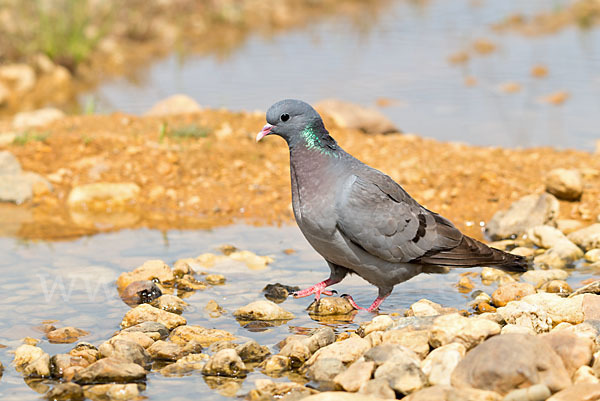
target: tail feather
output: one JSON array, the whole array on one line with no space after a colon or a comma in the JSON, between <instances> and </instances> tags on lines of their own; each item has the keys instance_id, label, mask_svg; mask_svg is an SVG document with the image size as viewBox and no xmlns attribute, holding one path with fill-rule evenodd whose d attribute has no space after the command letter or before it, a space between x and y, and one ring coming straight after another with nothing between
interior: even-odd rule
<instances>
[{"instance_id":1,"label":"tail feather","mask_svg":"<svg viewBox=\"0 0 600 401\"><path fill-rule=\"evenodd\" d=\"M524 272L528 270L528 262L523 256L515 255L487 246L481 242L464 235L459 245L451 249L444 250L422 256L414 261L415 262L427 265L434 265L450 267L464 267L489 266L510 272Z\"/></svg>"}]
</instances>

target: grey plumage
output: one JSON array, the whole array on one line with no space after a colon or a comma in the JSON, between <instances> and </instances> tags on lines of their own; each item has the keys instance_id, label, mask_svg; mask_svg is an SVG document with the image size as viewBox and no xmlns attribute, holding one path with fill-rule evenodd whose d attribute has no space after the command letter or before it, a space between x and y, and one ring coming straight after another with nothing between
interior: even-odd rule
<instances>
[{"instance_id":1,"label":"grey plumage","mask_svg":"<svg viewBox=\"0 0 600 401\"><path fill-rule=\"evenodd\" d=\"M284 138L289 145L293 211L298 225L312 247L325 258L331 269L331 279L303 291L301 297L313 292L319 297L322 288L340 281L349 272L357 274L379 288L379 297L369 310L374 309L391 291L393 286L435 266L456 267L491 266L510 271L526 271L527 265L523 258L494 249L461 233L450 221L420 205L398 184L385 174L368 166L344 151L328 133L318 113L309 105L301 101L288 99L274 104L267 112L267 124L259 134L257 140L269 134L275 134Z\"/></svg>"}]
</instances>

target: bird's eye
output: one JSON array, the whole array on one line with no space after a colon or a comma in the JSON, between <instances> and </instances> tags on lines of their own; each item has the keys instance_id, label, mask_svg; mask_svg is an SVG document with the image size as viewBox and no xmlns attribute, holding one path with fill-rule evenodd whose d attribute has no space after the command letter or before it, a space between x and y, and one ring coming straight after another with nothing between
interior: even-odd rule
<instances>
[{"instance_id":1,"label":"bird's eye","mask_svg":"<svg viewBox=\"0 0 600 401\"><path fill-rule=\"evenodd\" d=\"M285 122L289 120L290 117L289 114L285 113L280 116L281 121Z\"/></svg>"}]
</instances>

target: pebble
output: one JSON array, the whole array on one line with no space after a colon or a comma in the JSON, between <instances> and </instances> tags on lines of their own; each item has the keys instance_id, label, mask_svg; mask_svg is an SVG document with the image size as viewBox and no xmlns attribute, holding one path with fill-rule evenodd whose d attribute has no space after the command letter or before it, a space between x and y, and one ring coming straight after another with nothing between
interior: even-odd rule
<instances>
[{"instance_id":1,"label":"pebble","mask_svg":"<svg viewBox=\"0 0 600 401\"><path fill-rule=\"evenodd\" d=\"M100 358L100 354L97 348L91 344L83 342L79 342L73 349L69 351L69 355L74 357L81 358L85 360L90 364L96 361Z\"/></svg>"},{"instance_id":2,"label":"pebble","mask_svg":"<svg viewBox=\"0 0 600 401\"><path fill-rule=\"evenodd\" d=\"M592 359L594 343L591 339L582 337L572 332L565 330L558 330L539 337L548 344L561 358L565 368L571 377L579 367L590 364Z\"/></svg>"},{"instance_id":3,"label":"pebble","mask_svg":"<svg viewBox=\"0 0 600 401\"><path fill-rule=\"evenodd\" d=\"M277 303L282 303L288 298L289 294L300 290L300 287L294 286L288 286L278 283L274 284L268 284L264 287L262 291L265 297L270 301Z\"/></svg>"},{"instance_id":4,"label":"pebble","mask_svg":"<svg viewBox=\"0 0 600 401\"><path fill-rule=\"evenodd\" d=\"M346 369L345 365L339 359L333 358L319 358L313 363L309 366L306 375L309 379L319 383L329 383L334 381L334 378L344 372Z\"/></svg>"},{"instance_id":5,"label":"pebble","mask_svg":"<svg viewBox=\"0 0 600 401\"><path fill-rule=\"evenodd\" d=\"M15 129L20 130L35 127L45 126L53 122L61 119L65 117L65 113L55 108L43 108L33 111L19 112L13 117L12 124Z\"/></svg>"},{"instance_id":6,"label":"pebble","mask_svg":"<svg viewBox=\"0 0 600 401\"><path fill-rule=\"evenodd\" d=\"M577 324L590 319L600 319L600 295L587 294L583 294L568 298L564 298L559 295L541 292L542 293L533 294L523 298L522 301L539 307L545 311L552 320L553 324L557 324L563 322L567 322L573 324Z\"/></svg>"},{"instance_id":7,"label":"pebble","mask_svg":"<svg viewBox=\"0 0 600 401\"><path fill-rule=\"evenodd\" d=\"M247 373L247 369L245 364L235 350L231 349L224 349L214 354L206 363L202 370L202 374L208 376L242 377L245 377Z\"/></svg>"},{"instance_id":8,"label":"pebble","mask_svg":"<svg viewBox=\"0 0 600 401\"><path fill-rule=\"evenodd\" d=\"M57 378L61 378L66 381L70 381L74 377L75 372L90 365L93 361L91 362L81 357L75 357L71 355L67 354L58 354L51 357L50 360L51 376Z\"/></svg>"},{"instance_id":9,"label":"pebble","mask_svg":"<svg viewBox=\"0 0 600 401\"><path fill-rule=\"evenodd\" d=\"M179 326L184 325L187 323L186 319L176 314L159 309L147 304L142 304L132 309L126 313L121 323L121 327L125 329L140 323L151 321L163 324L167 329L171 330Z\"/></svg>"},{"instance_id":10,"label":"pebble","mask_svg":"<svg viewBox=\"0 0 600 401\"><path fill-rule=\"evenodd\" d=\"M83 388L79 385L75 383L69 382L64 383L60 383L56 384L53 388L44 395L44 399L45 398L52 401L72 400L70 401L83 400L84 396Z\"/></svg>"},{"instance_id":11,"label":"pebble","mask_svg":"<svg viewBox=\"0 0 600 401\"><path fill-rule=\"evenodd\" d=\"M386 116L376 109L366 107L356 104L336 99L326 99L318 102L315 106L316 109L332 118L337 126L344 128L360 130L366 133L378 134L395 133L400 131Z\"/></svg>"},{"instance_id":12,"label":"pebble","mask_svg":"<svg viewBox=\"0 0 600 401\"><path fill-rule=\"evenodd\" d=\"M500 333L501 327L497 323L484 319L470 319L457 314L451 314L447 315L443 315L435 319L434 324L430 332L429 342L432 347L436 348L454 342L462 343L468 349L473 347L486 339L486 338Z\"/></svg>"},{"instance_id":13,"label":"pebble","mask_svg":"<svg viewBox=\"0 0 600 401\"><path fill-rule=\"evenodd\" d=\"M202 107L192 98L184 94L176 94L159 101L150 108L144 115L151 116L163 116L196 113L202 110Z\"/></svg>"},{"instance_id":14,"label":"pebble","mask_svg":"<svg viewBox=\"0 0 600 401\"><path fill-rule=\"evenodd\" d=\"M516 280L507 273L501 270L488 267L483 267L481 271L481 276L483 284L490 284L497 281L500 285L505 284L509 282L513 282Z\"/></svg>"},{"instance_id":15,"label":"pebble","mask_svg":"<svg viewBox=\"0 0 600 401\"><path fill-rule=\"evenodd\" d=\"M600 248L596 248L590 250L585 253L584 257L586 261L591 262L591 263L600 261Z\"/></svg>"},{"instance_id":16,"label":"pebble","mask_svg":"<svg viewBox=\"0 0 600 401\"><path fill-rule=\"evenodd\" d=\"M161 375L166 376L182 376L194 371L201 371L204 367L209 357L205 354L191 354L181 358L175 363L170 364L164 367L160 370Z\"/></svg>"},{"instance_id":17,"label":"pebble","mask_svg":"<svg viewBox=\"0 0 600 401\"><path fill-rule=\"evenodd\" d=\"M566 235L581 228L585 225L582 221L578 220L570 219L557 219L556 222L557 228Z\"/></svg>"},{"instance_id":18,"label":"pebble","mask_svg":"<svg viewBox=\"0 0 600 401\"><path fill-rule=\"evenodd\" d=\"M511 301L518 300L524 297L524 296L536 293L535 287L528 283L514 282L505 284L496 289L492 294L492 300L493 304L497 307L501 307L505 306Z\"/></svg>"},{"instance_id":19,"label":"pebble","mask_svg":"<svg viewBox=\"0 0 600 401\"><path fill-rule=\"evenodd\" d=\"M333 380L335 384L342 388L344 391L353 392L357 392L364 384L370 380L375 367L375 362L369 361L361 362L357 361L350 366L347 370L335 376Z\"/></svg>"},{"instance_id":20,"label":"pebble","mask_svg":"<svg viewBox=\"0 0 600 401\"><path fill-rule=\"evenodd\" d=\"M330 358L339 360L343 363L347 364L353 362L361 356L368 350L370 349L370 343L365 339L358 337L353 337L346 340L332 343L317 350L306 363L309 367L321 358Z\"/></svg>"},{"instance_id":21,"label":"pebble","mask_svg":"<svg viewBox=\"0 0 600 401\"><path fill-rule=\"evenodd\" d=\"M234 316L238 319L243 320L264 320L268 321L273 320L286 320L293 319L294 315L290 312L282 308L273 302L265 300L259 300L240 308L234 312Z\"/></svg>"},{"instance_id":22,"label":"pebble","mask_svg":"<svg viewBox=\"0 0 600 401\"><path fill-rule=\"evenodd\" d=\"M364 337L373 332L378 331L385 331L389 329L394 325L394 321L392 319L389 315L379 315L374 318L369 322L365 322L360 325L356 332L359 336Z\"/></svg>"},{"instance_id":23,"label":"pebble","mask_svg":"<svg viewBox=\"0 0 600 401\"><path fill-rule=\"evenodd\" d=\"M101 384L84 387L84 393L85 397L94 400L102 400L117 401L134 400L139 397L139 389L137 383L119 384L112 383L110 384Z\"/></svg>"},{"instance_id":24,"label":"pebble","mask_svg":"<svg viewBox=\"0 0 600 401\"><path fill-rule=\"evenodd\" d=\"M541 290L549 293L553 293L567 295L571 294L573 291L569 284L563 280L552 280L544 283L540 288Z\"/></svg>"},{"instance_id":25,"label":"pebble","mask_svg":"<svg viewBox=\"0 0 600 401\"><path fill-rule=\"evenodd\" d=\"M402 394L409 394L418 390L425 386L427 382L427 378L420 367L420 363L409 359L396 359L392 360L389 360L377 368L374 374L374 378L386 379L393 390Z\"/></svg>"},{"instance_id":26,"label":"pebble","mask_svg":"<svg viewBox=\"0 0 600 401\"><path fill-rule=\"evenodd\" d=\"M594 375L594 370L589 366L580 366L573 375L573 384L584 383L596 384L600 383L600 379Z\"/></svg>"},{"instance_id":27,"label":"pebble","mask_svg":"<svg viewBox=\"0 0 600 401\"><path fill-rule=\"evenodd\" d=\"M73 381L80 384L90 384L110 382L117 382L124 383L142 380L146 378L146 371L138 364L112 358L103 358L83 369L76 372Z\"/></svg>"},{"instance_id":28,"label":"pebble","mask_svg":"<svg viewBox=\"0 0 600 401\"><path fill-rule=\"evenodd\" d=\"M369 380L361 386L358 392L362 397L369 396L375 397L377 399L395 399L396 397L395 391L391 388L387 379L383 378Z\"/></svg>"},{"instance_id":29,"label":"pebble","mask_svg":"<svg viewBox=\"0 0 600 401\"><path fill-rule=\"evenodd\" d=\"M176 314L181 315L185 309L189 304L180 298L174 295L166 294L157 298L151 302L151 305L159 309Z\"/></svg>"},{"instance_id":30,"label":"pebble","mask_svg":"<svg viewBox=\"0 0 600 401\"><path fill-rule=\"evenodd\" d=\"M523 334L534 335L537 333L528 325L521 325L513 324L509 323L502 327L501 334L501 335L508 334Z\"/></svg>"},{"instance_id":31,"label":"pebble","mask_svg":"<svg viewBox=\"0 0 600 401\"><path fill-rule=\"evenodd\" d=\"M554 395L547 399L547 401L568 401L581 400L588 401L596 400L600 399L600 384L584 383L578 383L568 388L554 394Z\"/></svg>"},{"instance_id":32,"label":"pebble","mask_svg":"<svg viewBox=\"0 0 600 401\"><path fill-rule=\"evenodd\" d=\"M334 391L327 391L323 392L301 399L304 401L382 401L380 398L368 395L354 393ZM394 397L391 398L394 399Z\"/></svg>"},{"instance_id":33,"label":"pebble","mask_svg":"<svg viewBox=\"0 0 600 401\"><path fill-rule=\"evenodd\" d=\"M546 224L553 224L559 212L559 202L553 195L546 193L528 195L516 201L506 210L498 211L486 225L485 234L493 240L499 240L519 236L523 234L530 228Z\"/></svg>"},{"instance_id":34,"label":"pebble","mask_svg":"<svg viewBox=\"0 0 600 401\"><path fill-rule=\"evenodd\" d=\"M160 339L164 339L169 336L169 331L165 325L161 323L152 321L146 321L122 330L121 333L142 333L148 336L155 341Z\"/></svg>"},{"instance_id":35,"label":"pebble","mask_svg":"<svg viewBox=\"0 0 600 401\"><path fill-rule=\"evenodd\" d=\"M351 304L346 298L342 297L324 297L314 301L308 306L307 310L310 314L319 316L342 315L347 314L355 310Z\"/></svg>"},{"instance_id":36,"label":"pebble","mask_svg":"<svg viewBox=\"0 0 600 401\"><path fill-rule=\"evenodd\" d=\"M209 274L204 277L204 278L208 284L215 285L220 285L225 284L226 280L225 276L224 276L220 274Z\"/></svg>"},{"instance_id":37,"label":"pebble","mask_svg":"<svg viewBox=\"0 0 600 401\"><path fill-rule=\"evenodd\" d=\"M183 346L190 341L194 341L198 343L203 347L207 347L216 342L234 340L236 337L232 334L224 330L216 329L207 329L203 327L194 325L186 325L175 328L171 333L168 340Z\"/></svg>"},{"instance_id":38,"label":"pebble","mask_svg":"<svg viewBox=\"0 0 600 401\"><path fill-rule=\"evenodd\" d=\"M532 384L545 384L553 393L568 387L571 383L570 376L564 367L561 359L551 347L539 337L521 334L507 334L493 337L472 349L458 365L452 374L451 382L453 386L459 389L472 388L497 392L504 395L521 386L524 381Z\"/></svg>"},{"instance_id":39,"label":"pebble","mask_svg":"<svg viewBox=\"0 0 600 401\"><path fill-rule=\"evenodd\" d=\"M567 271L559 269L550 269L548 270L530 270L526 272L521 275L521 280L525 282L529 283L536 287L540 286L545 282L553 280L564 280L570 275Z\"/></svg>"},{"instance_id":40,"label":"pebble","mask_svg":"<svg viewBox=\"0 0 600 401\"><path fill-rule=\"evenodd\" d=\"M259 345L256 341L250 340L243 344L236 346L235 350L238 354L244 363L253 362L251 363L262 362L270 353L268 347Z\"/></svg>"},{"instance_id":41,"label":"pebble","mask_svg":"<svg viewBox=\"0 0 600 401\"><path fill-rule=\"evenodd\" d=\"M262 270L266 268L268 264L272 263L275 260L269 256L263 256L257 255L253 252L244 250L245 251L239 251L233 252L227 256L234 260L244 262L249 269L254 270Z\"/></svg>"},{"instance_id":42,"label":"pebble","mask_svg":"<svg viewBox=\"0 0 600 401\"><path fill-rule=\"evenodd\" d=\"M542 225L531 228L527 232L528 239L532 241L534 245L539 247L548 249L553 247L565 241L569 241L567 237L558 229L552 226L546 225Z\"/></svg>"},{"instance_id":43,"label":"pebble","mask_svg":"<svg viewBox=\"0 0 600 401\"><path fill-rule=\"evenodd\" d=\"M451 374L458 364L466 354L466 350L465 346L459 343L453 343L437 348L430 353L421 363L421 368L423 372L427 377L428 381L431 385L450 385Z\"/></svg>"},{"instance_id":44,"label":"pebble","mask_svg":"<svg viewBox=\"0 0 600 401\"><path fill-rule=\"evenodd\" d=\"M542 384L537 384L528 387L514 390L510 392L504 397L503 401L543 401L550 397L551 392L546 385Z\"/></svg>"},{"instance_id":45,"label":"pebble","mask_svg":"<svg viewBox=\"0 0 600 401\"><path fill-rule=\"evenodd\" d=\"M522 301L513 301L508 303L505 307L498 308L497 311L502 317L506 323L524 327L536 333L548 332L552 327L552 320L543 307Z\"/></svg>"},{"instance_id":46,"label":"pebble","mask_svg":"<svg viewBox=\"0 0 600 401\"><path fill-rule=\"evenodd\" d=\"M50 343L62 343L60 344L72 343L76 341L81 337L85 336L89 334L87 331L80 329L72 327L65 327L49 331L46 335Z\"/></svg>"},{"instance_id":47,"label":"pebble","mask_svg":"<svg viewBox=\"0 0 600 401\"><path fill-rule=\"evenodd\" d=\"M247 397L248 401L262 401L266 399L300 399L318 393L317 391L306 387L299 383L291 382L274 382L268 379L258 379L254 382L256 388L250 391Z\"/></svg>"},{"instance_id":48,"label":"pebble","mask_svg":"<svg viewBox=\"0 0 600 401\"><path fill-rule=\"evenodd\" d=\"M412 316L418 317L435 316L440 315L446 313L454 312L456 309L442 307L441 305L432 301L426 299L422 299L412 304L406 312L405 315L409 317Z\"/></svg>"},{"instance_id":49,"label":"pebble","mask_svg":"<svg viewBox=\"0 0 600 401\"><path fill-rule=\"evenodd\" d=\"M596 248L600 248L600 223L596 223L589 226L573 232L566 237L578 246L586 251L586 252Z\"/></svg>"},{"instance_id":50,"label":"pebble","mask_svg":"<svg viewBox=\"0 0 600 401\"><path fill-rule=\"evenodd\" d=\"M129 362L138 364L139 365L146 369L150 369L152 362L152 358L148 351L138 344L134 342L114 337L97 347L102 357L106 357L118 359Z\"/></svg>"},{"instance_id":51,"label":"pebble","mask_svg":"<svg viewBox=\"0 0 600 401\"><path fill-rule=\"evenodd\" d=\"M272 355L263 361L259 366L263 370L265 374L270 375L276 375L291 369L290 359L288 357L281 355Z\"/></svg>"},{"instance_id":52,"label":"pebble","mask_svg":"<svg viewBox=\"0 0 600 401\"><path fill-rule=\"evenodd\" d=\"M583 191L583 180L580 171L575 169L570 169L558 168L550 171L547 176L545 181L546 191L556 196L558 199L570 201L576 201L581 198Z\"/></svg>"},{"instance_id":53,"label":"pebble","mask_svg":"<svg viewBox=\"0 0 600 401\"><path fill-rule=\"evenodd\" d=\"M583 257L583 251L569 240L564 240L559 242L545 252L535 257L534 258L534 265L539 266L544 269L561 269L566 267L582 257Z\"/></svg>"},{"instance_id":54,"label":"pebble","mask_svg":"<svg viewBox=\"0 0 600 401\"><path fill-rule=\"evenodd\" d=\"M117 279L116 283L119 291L121 291L134 281L140 281L147 280L151 281L156 280L161 283L169 283L174 281L175 277L171 268L161 260L148 260L131 272L122 273Z\"/></svg>"},{"instance_id":55,"label":"pebble","mask_svg":"<svg viewBox=\"0 0 600 401\"><path fill-rule=\"evenodd\" d=\"M119 294L121 298L128 306L134 307L137 305L145 303L149 303L156 299L162 295L162 291L154 281L146 280L139 280L131 283Z\"/></svg>"},{"instance_id":56,"label":"pebble","mask_svg":"<svg viewBox=\"0 0 600 401\"><path fill-rule=\"evenodd\" d=\"M404 328L406 329L391 330L386 331L381 334L381 344L395 344L403 346L415 352L420 358L424 358L429 353L430 347L429 342L430 332L427 330L415 330L408 328Z\"/></svg>"},{"instance_id":57,"label":"pebble","mask_svg":"<svg viewBox=\"0 0 600 401\"><path fill-rule=\"evenodd\" d=\"M175 343L159 340L150 346L147 351L154 360L176 361L184 356L183 347ZM202 348L203 347L199 346L198 352L201 352Z\"/></svg>"}]
</instances>

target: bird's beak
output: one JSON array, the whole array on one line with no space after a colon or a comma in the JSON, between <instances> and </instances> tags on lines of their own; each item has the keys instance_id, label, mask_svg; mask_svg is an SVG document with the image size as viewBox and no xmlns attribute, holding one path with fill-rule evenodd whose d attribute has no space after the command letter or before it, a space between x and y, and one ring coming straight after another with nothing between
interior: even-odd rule
<instances>
[{"instance_id":1,"label":"bird's beak","mask_svg":"<svg viewBox=\"0 0 600 401\"><path fill-rule=\"evenodd\" d=\"M263 138L267 135L270 134L273 127L271 124L266 124L262 129L257 135L256 138L256 142L260 141Z\"/></svg>"}]
</instances>

